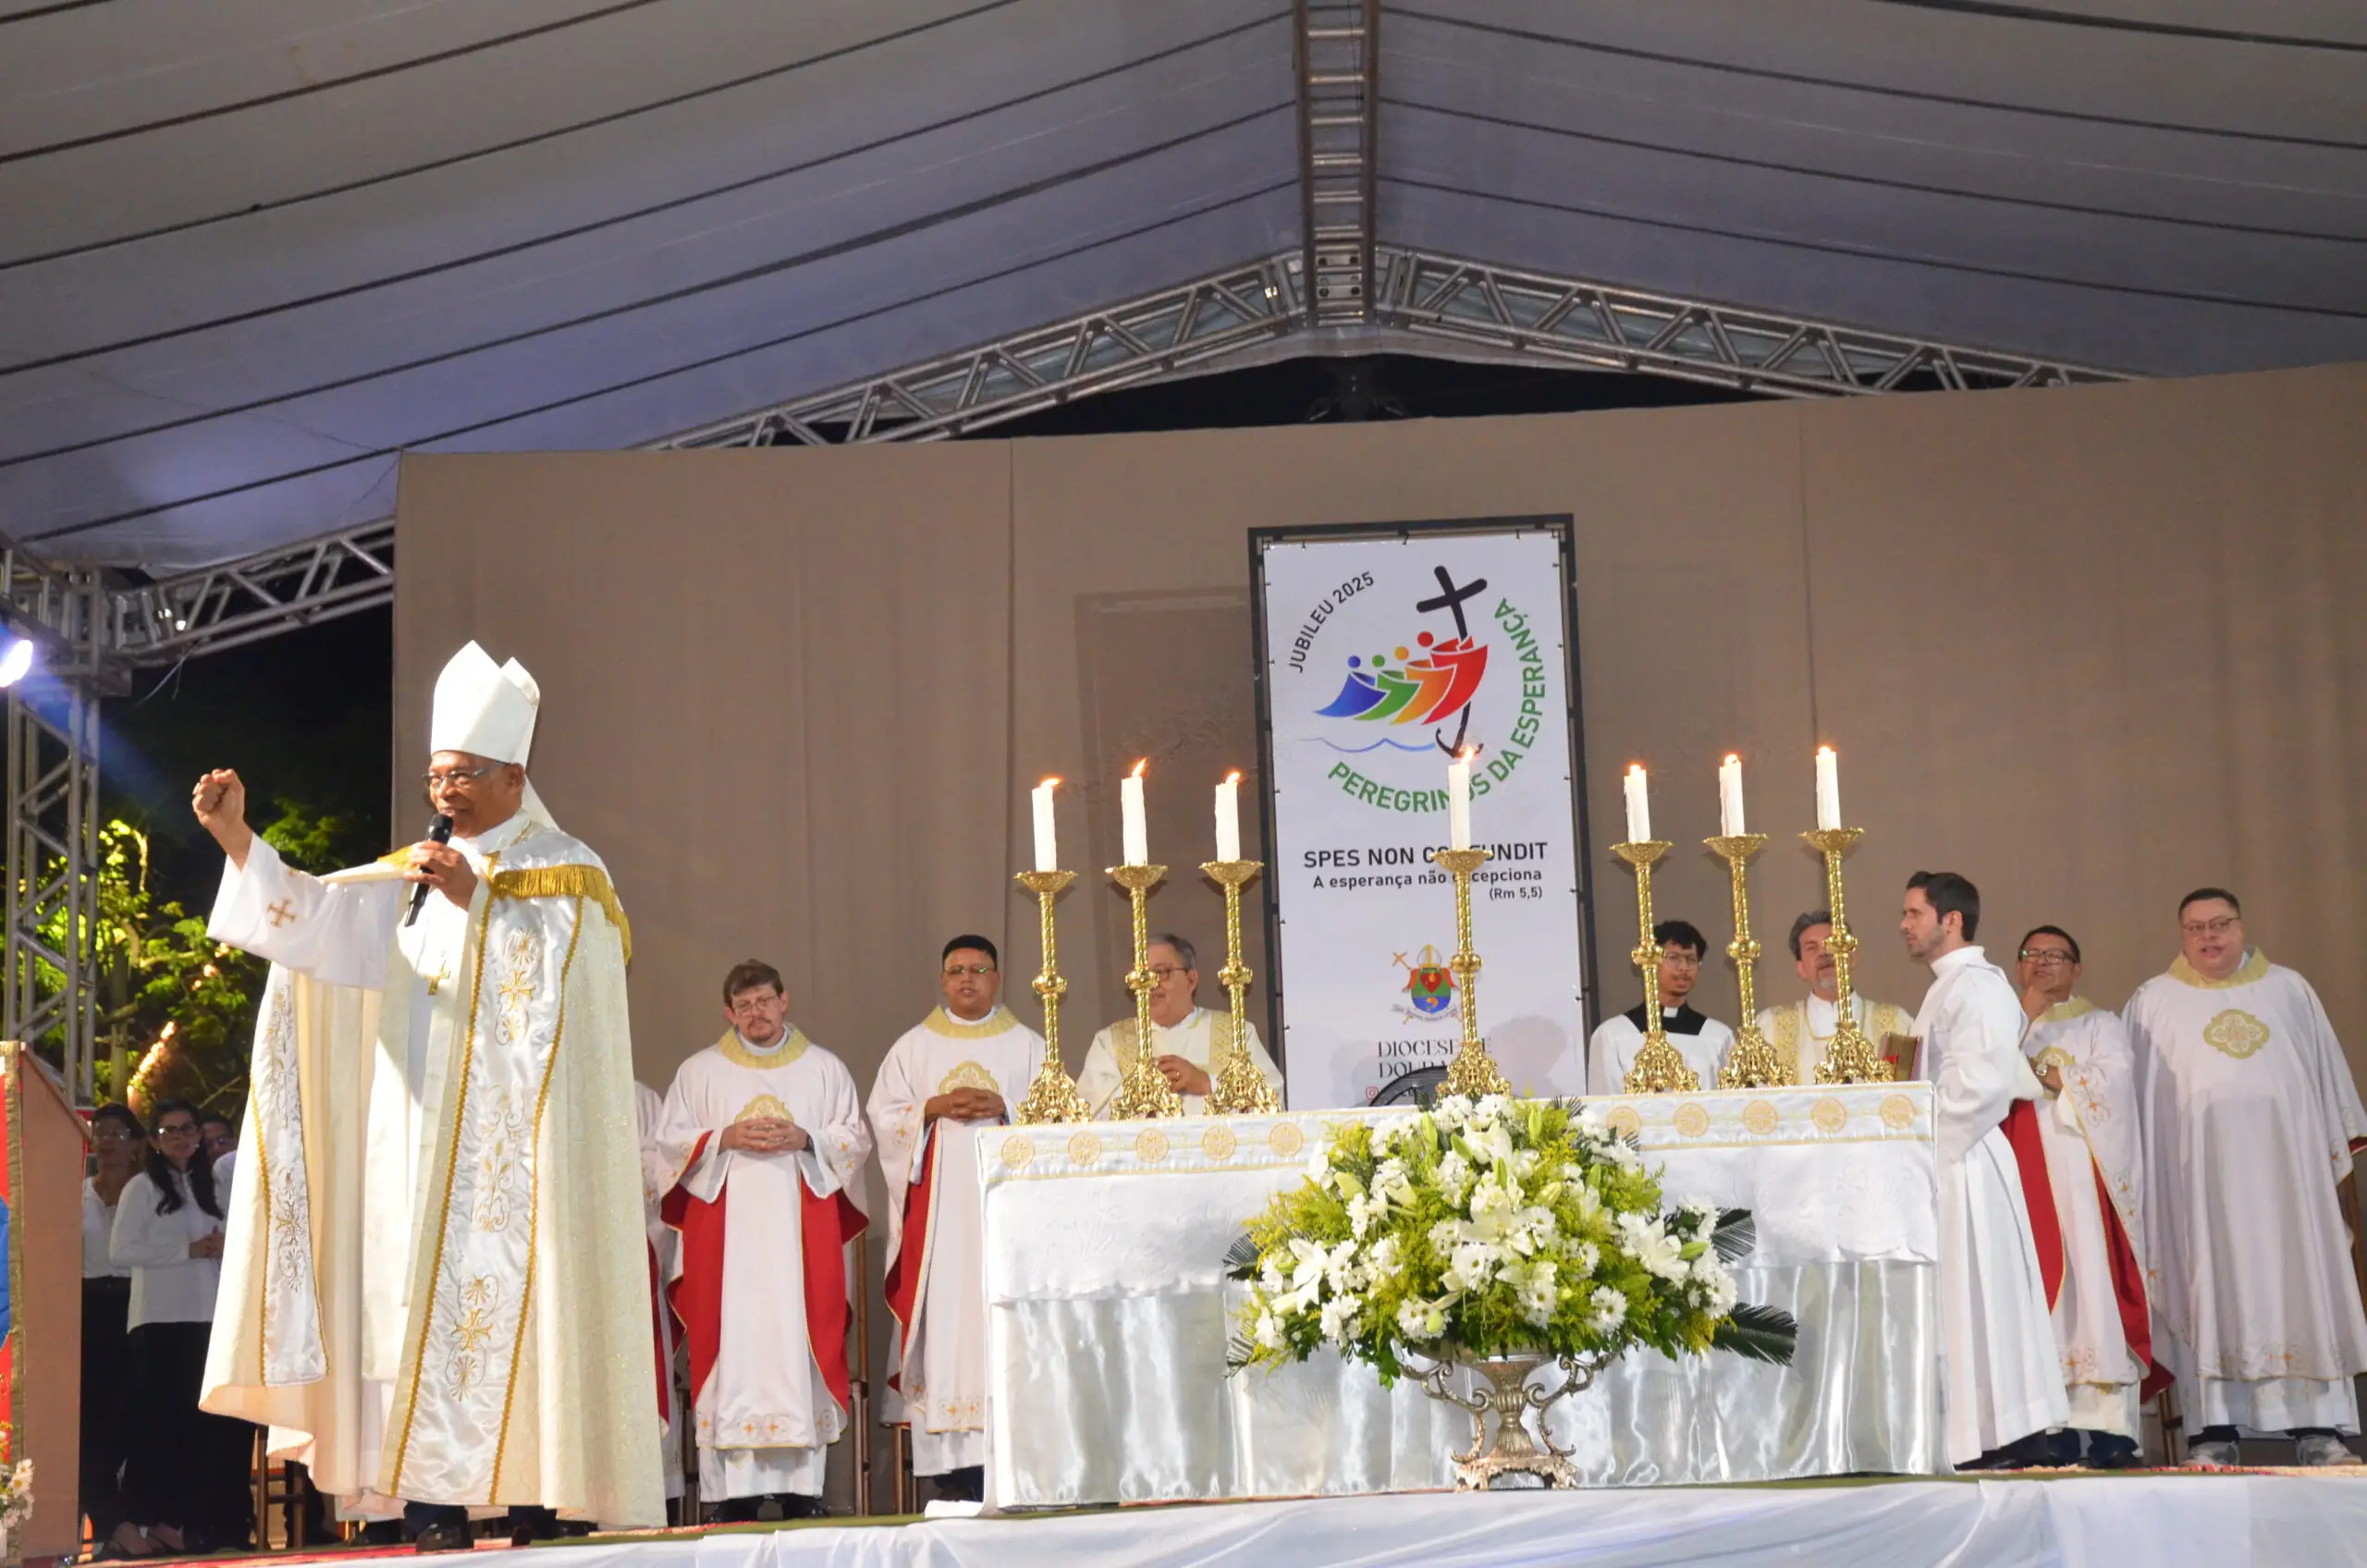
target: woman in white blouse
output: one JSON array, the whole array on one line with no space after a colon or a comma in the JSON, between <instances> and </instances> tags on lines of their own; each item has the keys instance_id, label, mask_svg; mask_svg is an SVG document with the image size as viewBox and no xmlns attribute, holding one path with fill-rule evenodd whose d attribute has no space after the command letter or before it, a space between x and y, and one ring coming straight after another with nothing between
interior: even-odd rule
<instances>
[{"instance_id":1,"label":"woman in white blouse","mask_svg":"<svg viewBox=\"0 0 2367 1568\"><path fill-rule=\"evenodd\" d=\"M219 1277L224 1222L208 1160L202 1158L199 1111L189 1101L174 1099L155 1106L153 1128L142 1170L123 1186L111 1235L111 1261L130 1269L128 1403L134 1416L126 1477L125 1520L109 1538L117 1554L129 1557L206 1550L208 1531L220 1530L235 1513L239 1499L220 1499L227 1427L245 1428L201 1412L198 1403Z\"/></svg>"},{"instance_id":2,"label":"woman in white blouse","mask_svg":"<svg viewBox=\"0 0 2367 1568\"><path fill-rule=\"evenodd\" d=\"M111 1259L111 1233L120 1194L137 1170L146 1133L137 1116L122 1104L102 1106L92 1118L90 1133L96 1170L86 1178L82 1197L82 1337L80 1476L80 1506L91 1520L92 1539L105 1550L123 1518L121 1478L129 1426L124 1393L131 1269L116 1266Z\"/></svg>"}]
</instances>

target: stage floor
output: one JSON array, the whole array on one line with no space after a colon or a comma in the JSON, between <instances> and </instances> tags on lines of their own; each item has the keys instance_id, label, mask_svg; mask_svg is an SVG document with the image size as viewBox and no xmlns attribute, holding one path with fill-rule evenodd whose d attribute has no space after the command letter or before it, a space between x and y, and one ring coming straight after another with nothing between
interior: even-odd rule
<instances>
[{"instance_id":1,"label":"stage floor","mask_svg":"<svg viewBox=\"0 0 2367 1568\"><path fill-rule=\"evenodd\" d=\"M1726 1568L1809 1562L1860 1568L1969 1568L1981 1564L2318 1568L2367 1563L2367 1465L2327 1471L2054 1473L2004 1478L1835 1480L1770 1485L1484 1494L1406 1493L1345 1498L1129 1507L1073 1513L921 1521L814 1522L587 1537L520 1551L487 1543L477 1553L503 1552L503 1568L1080 1568L1119 1564L1183 1568L1187 1564L1490 1568L1551 1563L1621 1568L1701 1562ZM381 1547L237 1560L277 1565L401 1554Z\"/></svg>"}]
</instances>

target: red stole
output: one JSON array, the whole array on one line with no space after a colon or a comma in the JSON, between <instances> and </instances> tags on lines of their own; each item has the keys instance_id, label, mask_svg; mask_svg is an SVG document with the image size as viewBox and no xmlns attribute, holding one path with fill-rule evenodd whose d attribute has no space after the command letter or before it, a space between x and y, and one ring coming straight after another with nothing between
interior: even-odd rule
<instances>
[{"instance_id":1,"label":"red stole","mask_svg":"<svg viewBox=\"0 0 2367 1568\"><path fill-rule=\"evenodd\" d=\"M846 1346L849 1315L843 1246L865 1230L868 1220L842 1191L824 1199L800 1181L804 1292L809 1349L835 1402L844 1410L851 1400L851 1378ZM682 1236L682 1275L670 1290L670 1303L685 1329L693 1404L705 1387L719 1354L728 1187L711 1203L697 1198L678 1183L663 1199L663 1218ZM685 1169L694 1166L706 1148L711 1133L703 1133Z\"/></svg>"},{"instance_id":2,"label":"red stole","mask_svg":"<svg viewBox=\"0 0 2367 1568\"><path fill-rule=\"evenodd\" d=\"M2140 1388L2140 1400L2149 1400L2172 1384L2172 1373L2155 1358L2151 1341L2150 1314L2142 1270L2100 1169L2091 1158L2103 1222L2115 1296L2123 1326L2126 1343L2146 1371Z\"/></svg>"},{"instance_id":3,"label":"red stole","mask_svg":"<svg viewBox=\"0 0 2367 1568\"><path fill-rule=\"evenodd\" d=\"M931 1126L924 1131L929 1146L920 1177L906 1187L901 1240L897 1255L883 1280L886 1303L898 1325L897 1353L888 1386L901 1392L901 1371L913 1327L918 1316L926 1270L928 1221L933 1209L934 1182L942 1145Z\"/></svg>"},{"instance_id":4,"label":"red stole","mask_svg":"<svg viewBox=\"0 0 2367 1568\"><path fill-rule=\"evenodd\" d=\"M2034 1101L2017 1098L2000 1124L2014 1154L2020 1178L2050 1312L2057 1303L2066 1270L2066 1255L2060 1219L2054 1197Z\"/></svg>"}]
</instances>

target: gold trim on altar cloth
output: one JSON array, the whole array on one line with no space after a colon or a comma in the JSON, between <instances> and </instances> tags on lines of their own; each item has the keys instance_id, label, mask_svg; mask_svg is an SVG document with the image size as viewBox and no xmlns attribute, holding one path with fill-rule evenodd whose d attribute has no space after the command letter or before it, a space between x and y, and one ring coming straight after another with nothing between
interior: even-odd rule
<instances>
[{"instance_id":1,"label":"gold trim on altar cloth","mask_svg":"<svg viewBox=\"0 0 2367 1568\"><path fill-rule=\"evenodd\" d=\"M965 1089L982 1090L1000 1094L999 1083L992 1073L974 1060L964 1060L946 1074L939 1082L937 1092L941 1095Z\"/></svg>"},{"instance_id":2,"label":"gold trim on altar cloth","mask_svg":"<svg viewBox=\"0 0 2367 1568\"><path fill-rule=\"evenodd\" d=\"M1001 1034L1012 1028L1016 1022L1005 1008L999 1005L984 1018L974 1023L956 1019L941 1006L934 1010L924 1022L924 1026L932 1033L950 1038L972 1039L988 1037ZM971 1086L992 1088L996 1086L989 1081Z\"/></svg>"},{"instance_id":3,"label":"gold trim on altar cloth","mask_svg":"<svg viewBox=\"0 0 2367 1568\"><path fill-rule=\"evenodd\" d=\"M2206 1044L2231 1059L2245 1060L2256 1055L2271 1039L2271 1030L2261 1019L2242 1010L2229 1009L2215 1015L2201 1032Z\"/></svg>"},{"instance_id":4,"label":"gold trim on altar cloth","mask_svg":"<svg viewBox=\"0 0 2367 1568\"><path fill-rule=\"evenodd\" d=\"M717 1049L731 1064L760 1071L769 1071L788 1065L802 1057L811 1042L792 1025L781 1045L769 1051L759 1051L749 1047L741 1040L736 1030L727 1030L717 1043Z\"/></svg>"},{"instance_id":5,"label":"gold trim on altar cloth","mask_svg":"<svg viewBox=\"0 0 2367 1568\"><path fill-rule=\"evenodd\" d=\"M2167 972L2172 978L2195 988L2222 989L2255 983L2266 977L2270 964L2263 951L2256 948L2251 949L2243 964L2225 980L2211 980L2193 968L2182 953L2175 960Z\"/></svg>"}]
</instances>

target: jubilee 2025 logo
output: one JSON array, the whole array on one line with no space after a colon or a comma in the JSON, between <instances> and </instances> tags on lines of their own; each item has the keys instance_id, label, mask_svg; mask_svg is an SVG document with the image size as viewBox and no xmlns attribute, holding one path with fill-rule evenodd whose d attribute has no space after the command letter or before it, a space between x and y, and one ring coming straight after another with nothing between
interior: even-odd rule
<instances>
[{"instance_id":1,"label":"jubilee 2025 logo","mask_svg":"<svg viewBox=\"0 0 2367 1568\"><path fill-rule=\"evenodd\" d=\"M1469 747L1477 753L1472 792L1478 796L1508 780L1530 753L1542 731L1549 692L1545 643L1524 610L1508 595L1490 596L1486 577L1458 584L1446 565L1431 568L1438 593L1417 592L1410 607L1418 628L1411 638L1323 648L1353 634L1326 638L1346 601L1380 589L1372 572L1359 572L1311 609L1289 649L1288 662L1300 671L1334 658L1344 668L1338 692L1312 713L1325 722L1314 737L1342 756L1326 774L1327 782L1378 810L1408 814L1443 813L1446 804L1442 762ZM1509 656L1519 695L1501 674L1490 680L1493 648Z\"/></svg>"}]
</instances>

